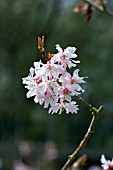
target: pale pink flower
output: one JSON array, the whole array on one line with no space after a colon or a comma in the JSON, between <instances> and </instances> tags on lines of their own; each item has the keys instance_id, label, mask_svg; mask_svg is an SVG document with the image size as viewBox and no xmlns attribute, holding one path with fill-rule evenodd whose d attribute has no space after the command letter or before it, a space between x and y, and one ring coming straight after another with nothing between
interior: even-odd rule
<instances>
[{"instance_id":1,"label":"pale pink flower","mask_svg":"<svg viewBox=\"0 0 113 170\"><path fill-rule=\"evenodd\" d=\"M102 155L100 160L101 160L102 165L101 165L104 170L112 170L113 168L113 157L111 161L110 160L106 160L105 156L103 155Z\"/></svg>"},{"instance_id":2,"label":"pale pink flower","mask_svg":"<svg viewBox=\"0 0 113 170\"><path fill-rule=\"evenodd\" d=\"M33 68L30 68L30 75L29 73L28 77L22 78L23 82L24 85L25 83L25 88L27 88L29 90L27 94L27 98L29 98L35 95L37 90L36 85L37 84L33 78L34 70Z\"/></svg>"},{"instance_id":3,"label":"pale pink flower","mask_svg":"<svg viewBox=\"0 0 113 170\"><path fill-rule=\"evenodd\" d=\"M78 113L76 112L80 109L78 109L78 104L77 106L75 101L68 102L64 100L65 101L61 101L58 103L56 103L50 107L49 112L49 113L54 114L52 113L57 113L58 111L59 115L63 112L61 111L64 111L65 109L66 113L66 114L73 113Z\"/></svg>"},{"instance_id":4,"label":"pale pink flower","mask_svg":"<svg viewBox=\"0 0 113 170\"><path fill-rule=\"evenodd\" d=\"M84 92L84 91L80 85L81 83L85 83L84 79L83 81L84 77L79 77L78 73L79 71L79 69L76 69L73 74L73 75L72 77L70 73L69 75L69 73L64 76L61 76L59 79L60 82L62 82L62 86L67 86L69 89L72 96L79 95L82 93L80 92Z\"/></svg>"},{"instance_id":5,"label":"pale pink flower","mask_svg":"<svg viewBox=\"0 0 113 170\"><path fill-rule=\"evenodd\" d=\"M80 61L75 61L75 58L78 56L75 54L76 48L74 47L66 47L68 48L64 49L64 53L62 49L59 45L56 45L56 49L58 50L58 53L53 56L52 60L55 62L58 62L61 66L62 64L62 67L66 68L67 67L72 68L70 67L75 67L77 63L80 63Z\"/></svg>"}]
</instances>

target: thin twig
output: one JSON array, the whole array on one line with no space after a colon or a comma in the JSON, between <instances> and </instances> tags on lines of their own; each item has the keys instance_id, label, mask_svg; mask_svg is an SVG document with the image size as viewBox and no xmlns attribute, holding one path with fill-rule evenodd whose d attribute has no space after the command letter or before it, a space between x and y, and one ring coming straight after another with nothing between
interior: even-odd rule
<instances>
[{"instance_id":1,"label":"thin twig","mask_svg":"<svg viewBox=\"0 0 113 170\"><path fill-rule=\"evenodd\" d=\"M77 98L84 103L92 110L93 106L90 104L85 100L78 95L76 95Z\"/></svg>"},{"instance_id":2,"label":"thin twig","mask_svg":"<svg viewBox=\"0 0 113 170\"><path fill-rule=\"evenodd\" d=\"M86 0L82 0L93 7L98 10L107 14L112 17L113 17L113 12L112 12L105 7L107 6L103 5L105 4L99 5L93 2Z\"/></svg>"},{"instance_id":3,"label":"thin twig","mask_svg":"<svg viewBox=\"0 0 113 170\"><path fill-rule=\"evenodd\" d=\"M92 118L88 129L85 135L77 148L74 152L72 152L74 153L69 156L67 161L64 165L61 170L65 170L70 166L72 162L75 158L75 157L84 145L86 143L90 136L94 131L94 127L98 116L103 107L104 106L100 106L100 107L95 114L95 112L92 112L93 117Z\"/></svg>"},{"instance_id":4,"label":"thin twig","mask_svg":"<svg viewBox=\"0 0 113 170\"><path fill-rule=\"evenodd\" d=\"M113 12L109 11L103 3L103 8L105 13L112 17L113 17Z\"/></svg>"},{"instance_id":5,"label":"thin twig","mask_svg":"<svg viewBox=\"0 0 113 170\"><path fill-rule=\"evenodd\" d=\"M95 112L97 115L100 108L98 109L94 107L89 103L78 95L75 96L82 102L87 105L90 109L90 112L91 110L94 114ZM99 106L102 107L103 109L103 106Z\"/></svg>"}]
</instances>

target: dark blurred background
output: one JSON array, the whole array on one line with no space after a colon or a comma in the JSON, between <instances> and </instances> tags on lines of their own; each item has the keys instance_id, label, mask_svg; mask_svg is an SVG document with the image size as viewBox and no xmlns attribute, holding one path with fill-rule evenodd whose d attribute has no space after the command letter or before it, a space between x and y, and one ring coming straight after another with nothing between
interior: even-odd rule
<instances>
[{"instance_id":1,"label":"dark blurred background","mask_svg":"<svg viewBox=\"0 0 113 170\"><path fill-rule=\"evenodd\" d=\"M87 144L79 154L78 157L83 154L87 154L88 159L86 169L90 166L95 165L100 165L100 156L103 152L109 158L113 156L113 18L97 11L94 12L90 21L86 23L83 19L82 14L75 14L73 10L77 0L42 0L0 0L0 170L57 170L62 167L68 155L72 153L79 143L86 131L91 118L91 114L88 107L78 101L80 109L77 115L49 115L47 110L43 109L43 106L34 103L32 99L26 99L26 93L27 91L22 84L22 77L26 77L28 75L29 69L33 64L34 61L38 61L41 57L37 48L37 37L44 35L46 39L45 43L46 51L53 53L56 53L55 45L59 43L63 49L70 45L77 47L78 59L82 62L78 66L81 76L88 76L87 83L82 87L86 90L82 97L94 106L98 107L104 104L104 108L98 120L95 128L95 132L91 137ZM113 2L109 0L109 7L113 10Z\"/></svg>"}]
</instances>

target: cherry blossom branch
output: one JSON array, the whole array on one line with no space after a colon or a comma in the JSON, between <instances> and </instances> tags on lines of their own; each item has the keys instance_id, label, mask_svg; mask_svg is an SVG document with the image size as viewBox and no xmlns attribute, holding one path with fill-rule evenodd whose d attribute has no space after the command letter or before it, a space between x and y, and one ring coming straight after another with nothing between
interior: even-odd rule
<instances>
[{"instance_id":1,"label":"cherry blossom branch","mask_svg":"<svg viewBox=\"0 0 113 170\"><path fill-rule=\"evenodd\" d=\"M89 106L90 108L91 106L92 112L92 118L88 129L86 133L80 143L76 150L70 155L69 156L67 161L64 165L61 170L65 170L70 166L72 162L75 158L78 153L82 148L89 138L90 136L94 131L94 127L97 119L99 115L101 110L102 110L103 106L100 106L99 109L97 109L94 107L93 107L84 100L82 98L83 102L84 102L88 104Z\"/></svg>"},{"instance_id":2,"label":"cherry blossom branch","mask_svg":"<svg viewBox=\"0 0 113 170\"><path fill-rule=\"evenodd\" d=\"M106 8L105 4L100 1L101 4L99 5L95 3L88 0L83 0L84 2L90 5L101 12L103 12L107 14L112 17L113 17L113 12L112 12Z\"/></svg>"}]
</instances>

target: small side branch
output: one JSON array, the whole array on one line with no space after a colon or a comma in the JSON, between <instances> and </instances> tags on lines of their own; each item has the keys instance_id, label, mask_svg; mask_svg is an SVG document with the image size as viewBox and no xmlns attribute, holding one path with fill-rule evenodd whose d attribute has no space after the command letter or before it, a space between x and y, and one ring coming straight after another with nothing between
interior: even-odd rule
<instances>
[{"instance_id":1,"label":"small side branch","mask_svg":"<svg viewBox=\"0 0 113 170\"><path fill-rule=\"evenodd\" d=\"M105 4L103 3L100 4L102 5L99 5L95 3L88 0L83 0L84 2L90 5L101 12L103 12L107 14L112 17L113 17L113 12L112 12L106 8Z\"/></svg>"},{"instance_id":2,"label":"small side branch","mask_svg":"<svg viewBox=\"0 0 113 170\"><path fill-rule=\"evenodd\" d=\"M78 153L82 148L89 138L90 136L94 131L94 127L98 116L103 107L104 106L100 106L100 107L98 110L97 108L95 112L92 111L92 118L88 129L82 140L76 150L70 155L69 156L67 161L64 165L61 170L65 170L70 166L72 162L75 158Z\"/></svg>"}]
</instances>

